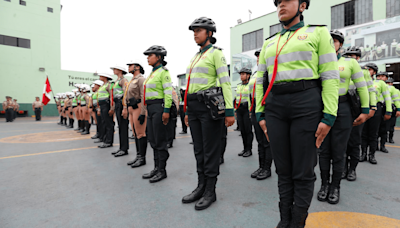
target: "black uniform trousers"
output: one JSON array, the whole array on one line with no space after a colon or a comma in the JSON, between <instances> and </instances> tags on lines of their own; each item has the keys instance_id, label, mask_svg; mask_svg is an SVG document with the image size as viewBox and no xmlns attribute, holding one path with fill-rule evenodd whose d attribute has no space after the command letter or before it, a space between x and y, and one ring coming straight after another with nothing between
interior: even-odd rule
<instances>
[{"instance_id":1,"label":"black uniform trousers","mask_svg":"<svg viewBox=\"0 0 400 228\"><path fill-rule=\"evenodd\" d=\"M179 108L180 117L182 125L182 130L183 132L187 132L187 127L185 123L185 119L184 121L185 118L184 105L180 105Z\"/></svg>"},{"instance_id":2,"label":"black uniform trousers","mask_svg":"<svg viewBox=\"0 0 400 228\"><path fill-rule=\"evenodd\" d=\"M369 154L375 154L375 152L377 148L377 144L378 132L380 124L382 117L382 107L383 107L382 103L378 103L377 105L377 109L375 112L374 116L365 122L362 132L362 137L361 148L365 148L369 147Z\"/></svg>"},{"instance_id":3,"label":"black uniform trousers","mask_svg":"<svg viewBox=\"0 0 400 228\"><path fill-rule=\"evenodd\" d=\"M342 173L346 162L345 158L347 145L351 132L352 128L353 118L351 112L350 103L346 101L346 102L339 103L337 117L334 124L326 137L320 147L319 152L319 165L321 171L330 171L331 163L333 172L337 172Z\"/></svg>"},{"instance_id":4,"label":"black uniform trousers","mask_svg":"<svg viewBox=\"0 0 400 228\"><path fill-rule=\"evenodd\" d=\"M172 145L173 143L174 138L175 140L176 130L177 118L170 118L168 124L167 123L168 139L168 144Z\"/></svg>"},{"instance_id":5,"label":"black uniform trousers","mask_svg":"<svg viewBox=\"0 0 400 228\"><path fill-rule=\"evenodd\" d=\"M115 111L118 123L119 136L120 142L120 150L123 151L128 151L129 147L129 138L128 134L129 118L125 119L122 117L122 113L123 109L122 99L114 99L115 105Z\"/></svg>"},{"instance_id":6,"label":"black uniform trousers","mask_svg":"<svg viewBox=\"0 0 400 228\"><path fill-rule=\"evenodd\" d=\"M102 124L104 127L104 138L103 142L107 144L113 144L114 138L114 125L113 116L110 116L109 113L110 109L110 105L108 102L100 105L101 112L101 116Z\"/></svg>"},{"instance_id":7,"label":"black uniform trousers","mask_svg":"<svg viewBox=\"0 0 400 228\"><path fill-rule=\"evenodd\" d=\"M346 167L350 170L355 170L359 162L360 154L361 138L362 132L364 125L364 123L358 126L354 126L351 131L350 137L347 144L346 156L347 164L346 162Z\"/></svg>"},{"instance_id":8,"label":"black uniform trousers","mask_svg":"<svg viewBox=\"0 0 400 228\"><path fill-rule=\"evenodd\" d=\"M390 128L390 119L386 121L384 119L383 115L382 115L380 124L379 129L378 139L380 138L380 147L385 146L385 145L387 141L388 131ZM378 145L378 140L377 142ZM383 113L383 110L382 111Z\"/></svg>"},{"instance_id":9,"label":"black uniform trousers","mask_svg":"<svg viewBox=\"0 0 400 228\"><path fill-rule=\"evenodd\" d=\"M248 104L249 103L242 103L236 111L238 121L242 139L244 147L244 151L250 151L252 150L253 134L252 130L252 126L249 113Z\"/></svg>"},{"instance_id":10,"label":"black uniform trousers","mask_svg":"<svg viewBox=\"0 0 400 228\"><path fill-rule=\"evenodd\" d=\"M227 143L227 128L224 121L222 123L222 129L221 146L221 157L224 158L224 154L226 149Z\"/></svg>"},{"instance_id":11,"label":"black uniform trousers","mask_svg":"<svg viewBox=\"0 0 400 228\"><path fill-rule=\"evenodd\" d=\"M396 123L397 117L391 117L390 121L389 119L390 122L388 131L389 133L389 138L392 139L394 135L394 132L395 128L394 130Z\"/></svg>"},{"instance_id":12,"label":"black uniform trousers","mask_svg":"<svg viewBox=\"0 0 400 228\"><path fill-rule=\"evenodd\" d=\"M267 139L259 123L256 118L255 111L255 107L253 107L253 109L251 113L251 122L254 128L256 139L258 143L258 148L259 160L265 160L266 164L266 167L270 168L272 163L272 154L270 146L270 144ZM254 101L254 105L256 103L255 99Z\"/></svg>"},{"instance_id":13,"label":"black uniform trousers","mask_svg":"<svg viewBox=\"0 0 400 228\"><path fill-rule=\"evenodd\" d=\"M167 161L169 157L169 154L167 146L168 131L167 126L163 124L162 120L162 116L164 111L164 107L163 103L157 103L149 104L150 102L147 105L148 116L147 119L147 138L149 139L151 147L153 148L154 155L154 159L156 163L156 165L159 169L159 171L164 172L166 167Z\"/></svg>"},{"instance_id":14,"label":"black uniform trousers","mask_svg":"<svg viewBox=\"0 0 400 228\"><path fill-rule=\"evenodd\" d=\"M190 129L194 147L194 152L196 160L197 166L197 171L198 175L203 175L207 178L216 178L219 174L219 165L221 154L221 150L222 126L224 119L217 120L213 120L210 111L205 104L196 100L190 100L188 103L188 117Z\"/></svg>"},{"instance_id":15,"label":"black uniform trousers","mask_svg":"<svg viewBox=\"0 0 400 228\"><path fill-rule=\"evenodd\" d=\"M314 184L316 177L314 170L317 163L317 153L315 133L322 118L323 105L321 95L321 89L317 87L310 89L294 93L277 95L270 93L267 99L265 110L266 121L272 154L278 176L278 186L281 203L290 204L294 202L298 207L307 208L311 205L314 189Z\"/></svg>"},{"instance_id":16,"label":"black uniform trousers","mask_svg":"<svg viewBox=\"0 0 400 228\"><path fill-rule=\"evenodd\" d=\"M41 120L41 108L35 108L35 116L37 121ZM12 112L12 109L11 110Z\"/></svg>"},{"instance_id":17,"label":"black uniform trousers","mask_svg":"<svg viewBox=\"0 0 400 228\"><path fill-rule=\"evenodd\" d=\"M11 122L13 121L12 116L13 109L11 108L9 108L5 110L6 122ZM35 112L36 114L36 109Z\"/></svg>"},{"instance_id":18,"label":"black uniform trousers","mask_svg":"<svg viewBox=\"0 0 400 228\"><path fill-rule=\"evenodd\" d=\"M101 115L97 115L97 110L96 113L97 125L96 127L98 136L100 137L97 137L103 141L105 140L105 124L104 126L103 121Z\"/></svg>"},{"instance_id":19,"label":"black uniform trousers","mask_svg":"<svg viewBox=\"0 0 400 228\"><path fill-rule=\"evenodd\" d=\"M13 119L16 119L17 115L17 111L13 110Z\"/></svg>"}]
</instances>

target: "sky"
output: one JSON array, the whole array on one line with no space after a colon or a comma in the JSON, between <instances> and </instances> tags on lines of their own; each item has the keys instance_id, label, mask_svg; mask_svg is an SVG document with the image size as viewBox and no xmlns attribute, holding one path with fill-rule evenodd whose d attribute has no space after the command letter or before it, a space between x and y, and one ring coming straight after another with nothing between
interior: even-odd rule
<instances>
[{"instance_id":1,"label":"sky","mask_svg":"<svg viewBox=\"0 0 400 228\"><path fill-rule=\"evenodd\" d=\"M168 53L165 59L174 84L177 85L177 75L185 73L190 60L200 48L194 41L193 32L187 29L193 20L199 17L205 16L213 19L217 27L217 31L214 36L217 40L216 46L223 48L223 52L229 64L230 58L230 27L235 27L239 18L244 22L249 21L249 9L252 13L251 18L253 19L277 10L272 0L249 0L243 1L233 0L229 1L211 0L192 1L188 0L169 0L165 1L157 0L148 1L118 0L107 1L103 0L60 0L63 7L61 13L61 55L62 69L67 70L104 73L112 74L110 67L117 65L125 66L130 60L141 61L144 66L146 77L150 73L152 68L147 63L147 59L143 52L153 45L160 45L165 47Z\"/></svg>"}]
</instances>

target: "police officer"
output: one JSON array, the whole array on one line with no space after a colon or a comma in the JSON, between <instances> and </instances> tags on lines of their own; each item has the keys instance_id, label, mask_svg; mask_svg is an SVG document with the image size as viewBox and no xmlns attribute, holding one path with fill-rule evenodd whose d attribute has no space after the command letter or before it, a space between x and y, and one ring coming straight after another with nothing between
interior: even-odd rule
<instances>
[{"instance_id":1,"label":"police officer","mask_svg":"<svg viewBox=\"0 0 400 228\"><path fill-rule=\"evenodd\" d=\"M122 100L128 81L125 77L123 76L127 74L127 70L121 66L116 66L111 68L114 74L118 76L117 80L114 84L112 91L113 91L113 105L117 119L118 125L120 144L119 150L111 153L116 157L128 155L129 144L128 133L128 128L129 122L127 117L125 118L122 117L123 107Z\"/></svg>"},{"instance_id":2,"label":"police officer","mask_svg":"<svg viewBox=\"0 0 400 228\"><path fill-rule=\"evenodd\" d=\"M77 113L77 109L78 103L77 101L78 89L73 89L72 92L71 112L72 118L70 125L70 128L73 129L74 127L74 121L75 123L74 115L76 118L78 114Z\"/></svg>"},{"instance_id":3,"label":"police officer","mask_svg":"<svg viewBox=\"0 0 400 228\"><path fill-rule=\"evenodd\" d=\"M397 111L395 116L392 115L391 120L390 118L389 123L388 130L389 134L388 138L388 142L393 144L394 143L393 139L394 133L394 128L396 124L396 120L399 115L399 111L400 111L399 107L400 103L400 91L396 88L393 85L394 79L390 77L389 78L386 82L389 87L389 90L391 94L392 101L395 105Z\"/></svg>"},{"instance_id":4,"label":"police officer","mask_svg":"<svg viewBox=\"0 0 400 228\"><path fill-rule=\"evenodd\" d=\"M208 208L212 203L216 201L216 194L215 190L218 174L219 176L219 166L221 155L221 149L222 127L224 120L227 127L232 126L235 120L234 117L233 102L229 74L225 58L220 48L215 47L216 40L213 36L216 31L216 25L212 19L205 17L201 17L194 20L188 29L194 31L194 39L198 46L200 46L200 50L191 60L186 72L187 81L187 86L184 103L184 110L187 104L187 112L185 118L186 125L190 126L192 138L194 145L194 154L197 162L198 184L197 188L190 194L183 197L182 203L190 203L198 201L195 205L195 210L202 210ZM226 107L225 112L225 119L214 112L213 116L204 101L198 99L210 99L203 94L207 93L217 95L219 102L224 102ZM213 89L218 85L218 81L221 89ZM220 111L222 107L213 107ZM212 102L209 105L211 109Z\"/></svg>"},{"instance_id":5,"label":"police officer","mask_svg":"<svg viewBox=\"0 0 400 228\"><path fill-rule=\"evenodd\" d=\"M98 91L100 87L104 84L104 82L100 80L97 80L93 82L93 86L92 90L93 94L92 96L93 112L92 112L94 117L96 120L96 134L90 138L95 139L99 139L101 142L104 135L104 133L101 122L102 122L101 117L100 115L97 115L97 111L99 110L98 97Z\"/></svg>"},{"instance_id":6,"label":"police officer","mask_svg":"<svg viewBox=\"0 0 400 228\"><path fill-rule=\"evenodd\" d=\"M78 90L76 94L77 106L75 110L75 114L77 119L78 124L76 129L74 129L75 131L82 132L83 127L84 123L83 116L81 112L82 102L82 84L75 84L75 86L77 89Z\"/></svg>"},{"instance_id":7,"label":"police officer","mask_svg":"<svg viewBox=\"0 0 400 228\"><path fill-rule=\"evenodd\" d=\"M356 174L356 168L358 164L360 157L361 136L364 125L365 124L361 124L357 126L353 126L347 146L346 155L346 162L344 170L342 174L342 179L346 179L350 181L355 181L357 177ZM369 112L368 119L374 116L376 109L377 104L376 99L376 94L370 74L368 70L364 68L362 68L363 75L366 82L369 94L370 108ZM354 46L347 49L344 54L347 57L355 59L359 62L361 58L362 54L360 48ZM351 81L349 89L355 90L356 86Z\"/></svg>"},{"instance_id":8,"label":"police officer","mask_svg":"<svg viewBox=\"0 0 400 228\"><path fill-rule=\"evenodd\" d=\"M170 73L166 67L167 62L164 59L167 54L167 50L163 46L153 45L144 52L144 55L147 55L148 63L153 67L151 75L146 80L144 83L144 104L147 105L148 116L147 123L147 132L151 147L153 147L155 167L152 171L142 176L145 179L150 179L149 182L154 183L167 178L166 165L169 155L167 145L167 139L168 135L167 130L167 126L170 116L170 110L172 103L172 85Z\"/></svg>"},{"instance_id":9,"label":"police officer","mask_svg":"<svg viewBox=\"0 0 400 228\"><path fill-rule=\"evenodd\" d=\"M334 124L322 144L319 153L319 164L321 172L321 188L317 195L317 199L324 202L326 201L331 204L337 204L340 199L340 183L342 175L346 162L345 154L348 142L353 125L358 126L366 121L369 113L369 96L367 87L362 70L358 63L355 59L342 57L339 52L344 42L344 36L339 30L333 30L331 33L334 43L338 60L340 74L339 97L339 103L337 117ZM354 117L354 122L353 119L350 103L348 99L347 93L349 89L350 81L353 81L360 99L362 113ZM330 173L332 163L332 176ZM331 183L328 182L331 178Z\"/></svg>"},{"instance_id":10,"label":"police officer","mask_svg":"<svg viewBox=\"0 0 400 228\"><path fill-rule=\"evenodd\" d=\"M66 98L64 106L66 115L67 118L68 116L68 125L67 123L66 128L70 128L71 125L73 120L72 108L72 104L73 94L72 92L66 92Z\"/></svg>"},{"instance_id":11,"label":"police officer","mask_svg":"<svg viewBox=\"0 0 400 228\"><path fill-rule=\"evenodd\" d=\"M187 134L187 127L184 121L185 117L185 114L183 108L184 103L184 99L185 89L181 88L180 91L180 96L179 109L179 113L181 121L182 127L182 131L178 134Z\"/></svg>"},{"instance_id":12,"label":"police officer","mask_svg":"<svg viewBox=\"0 0 400 228\"><path fill-rule=\"evenodd\" d=\"M57 109L60 116L60 122L56 123L59 125L61 124L62 118L61 114L60 99L60 93L57 93L55 97L54 97L56 104Z\"/></svg>"},{"instance_id":13,"label":"police officer","mask_svg":"<svg viewBox=\"0 0 400 228\"><path fill-rule=\"evenodd\" d=\"M66 94L62 93L60 95L60 109L61 121L60 125L64 125L64 121L66 121L65 115L64 112L64 99L65 95Z\"/></svg>"},{"instance_id":14,"label":"police officer","mask_svg":"<svg viewBox=\"0 0 400 228\"><path fill-rule=\"evenodd\" d=\"M386 121L382 118L380 126L378 138L380 137L381 138L380 142L380 146L379 150L385 153L386 153L390 152L386 149L385 145L387 141L388 134L387 133L389 130L392 122L391 119L396 117L400 115L400 112L397 113L397 111L400 107L400 102L394 102L392 97L397 95L397 90L393 86L389 86L387 83L387 87L390 94L390 98L392 102L392 114L390 119ZM386 72L381 72L377 74L377 79L379 79L386 82L388 79L388 73ZM382 98L382 94L380 98L381 100Z\"/></svg>"},{"instance_id":15,"label":"police officer","mask_svg":"<svg viewBox=\"0 0 400 228\"><path fill-rule=\"evenodd\" d=\"M239 126L241 133L242 140L243 142L244 150L238 154L239 156L248 157L252 155L252 149L253 135L250 118L249 112L250 94L249 85L248 85L250 77L252 73L251 69L244 67L239 72L242 82L237 88L237 93L235 101L235 105L234 105Z\"/></svg>"},{"instance_id":16,"label":"police officer","mask_svg":"<svg viewBox=\"0 0 400 228\"><path fill-rule=\"evenodd\" d=\"M17 104L17 99L15 99L13 100L14 106L13 112L14 111L13 115L13 119L15 120L17 116L17 112L19 111L19 107L20 107L18 103Z\"/></svg>"},{"instance_id":17,"label":"police officer","mask_svg":"<svg viewBox=\"0 0 400 228\"><path fill-rule=\"evenodd\" d=\"M144 104L144 85L145 79L143 75L145 72L143 68L143 64L139 60L135 60L130 62L127 64L129 68L128 71L134 75L131 80L128 84L124 94L123 103L124 109L122 114L125 119L128 115L132 121L132 129L136 137L134 138L137 152L136 157L134 160L127 162L133 168L139 167L146 164L147 143L148 143L146 134L147 116L146 106Z\"/></svg>"},{"instance_id":18,"label":"police officer","mask_svg":"<svg viewBox=\"0 0 400 228\"><path fill-rule=\"evenodd\" d=\"M111 75L104 73L99 73L100 80L105 84L98 89L98 104L100 105L100 109L97 111L97 115L101 115L102 123L101 123L104 127L104 133L103 144L97 147L102 148L107 148L113 146L114 135L113 106L113 102L110 98L112 93L112 84L111 80L113 79Z\"/></svg>"},{"instance_id":19,"label":"police officer","mask_svg":"<svg viewBox=\"0 0 400 228\"><path fill-rule=\"evenodd\" d=\"M260 56L257 77L261 80L257 82L256 91L257 96L256 100L257 104L256 115L264 132L268 134L278 177L278 185L280 197L280 210L281 220L277 227L304 227L313 195L316 177L314 171L317 161L317 151L335 121L338 107L339 81L339 74L336 55L331 36L326 27L317 25L310 25L304 26L302 12L310 6L310 0L274 0L277 10L279 19L283 25L282 31L267 39L264 43ZM264 95L261 81L265 71L269 84L267 91ZM264 101L265 105L265 117L261 116L264 112Z\"/></svg>"},{"instance_id":20,"label":"police officer","mask_svg":"<svg viewBox=\"0 0 400 228\"><path fill-rule=\"evenodd\" d=\"M91 125L89 121L90 121L90 108L91 110L90 103L90 97L88 94L89 91L90 93L90 87L89 85L85 85L82 87L81 102L81 111L80 115L82 116L83 126L83 131L81 131L81 135L85 135L90 134L90 129Z\"/></svg>"},{"instance_id":21,"label":"police officer","mask_svg":"<svg viewBox=\"0 0 400 228\"><path fill-rule=\"evenodd\" d=\"M256 95L255 90L257 83L257 70L253 75L249 83L250 99L251 102L249 106L249 110L251 117L251 122L253 126L258 146L259 164L259 168L251 174L251 178L255 178L258 180L263 180L271 176L272 155L270 145L266 137L257 120L255 111L256 107L256 101L255 99ZM255 55L257 58L257 65L258 65L261 48L255 51Z\"/></svg>"},{"instance_id":22,"label":"police officer","mask_svg":"<svg viewBox=\"0 0 400 228\"><path fill-rule=\"evenodd\" d=\"M379 128L382 116L383 116L384 120L389 120L391 116L392 112L392 104L389 91L387 85L381 80L374 80L373 85L376 91L378 103L377 104L377 109L373 117L366 121L363 129L362 136L361 151L360 162L367 161L367 150L369 146L369 154L368 159L371 164L377 164L375 154L377 147L377 141ZM371 76L372 77L377 73L378 69L377 65L373 63L369 63L365 65L368 69ZM384 102L386 106L386 110L383 110ZM380 98L382 94L382 98Z\"/></svg>"},{"instance_id":23,"label":"police officer","mask_svg":"<svg viewBox=\"0 0 400 228\"><path fill-rule=\"evenodd\" d=\"M13 110L11 98L10 96L6 96L6 101L4 101L2 105L3 105L3 109L5 112L6 118L6 122L12 122L12 110Z\"/></svg>"},{"instance_id":24,"label":"police officer","mask_svg":"<svg viewBox=\"0 0 400 228\"><path fill-rule=\"evenodd\" d=\"M33 103L32 106L33 110L35 113L36 121L40 121L41 119L41 113L43 109L43 105L42 102L41 102L39 97L36 97L36 99ZM66 118L65 120L65 125L66 123Z\"/></svg>"}]
</instances>

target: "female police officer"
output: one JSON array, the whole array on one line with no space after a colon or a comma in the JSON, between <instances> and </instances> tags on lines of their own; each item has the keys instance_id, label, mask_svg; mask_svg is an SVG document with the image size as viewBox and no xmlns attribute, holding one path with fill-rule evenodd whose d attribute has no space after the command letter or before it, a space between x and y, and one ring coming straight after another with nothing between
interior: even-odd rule
<instances>
[{"instance_id":1,"label":"female police officer","mask_svg":"<svg viewBox=\"0 0 400 228\"><path fill-rule=\"evenodd\" d=\"M249 85L249 80L252 73L251 69L244 67L239 71L240 77L243 83L237 87L237 95L235 101L235 105L234 105L241 133L244 149L238 156L248 157L252 155L252 149L253 135L250 118L249 112L250 94Z\"/></svg>"},{"instance_id":2,"label":"female police officer","mask_svg":"<svg viewBox=\"0 0 400 228\"><path fill-rule=\"evenodd\" d=\"M172 100L172 85L170 73L165 66L168 63L164 61L164 57L168 54L165 48L161 46L153 45L143 53L148 56L148 64L154 67L151 74L144 83L144 105L147 105L148 116L147 121L147 131L150 144L154 152L154 158L155 168L149 173L143 175L143 179L149 179L150 183L157 182L167 178L166 165L169 155L167 145L167 126Z\"/></svg>"},{"instance_id":3,"label":"female police officer","mask_svg":"<svg viewBox=\"0 0 400 228\"><path fill-rule=\"evenodd\" d=\"M209 109L204 102L205 97L204 94L212 88L217 86L217 80L222 88L223 97L220 102L224 101L226 106L225 115L225 125L228 127L234 123L234 114L230 81L228 69L226 65L226 61L221 49L213 46L217 40L212 36L216 31L216 26L213 20L205 17L201 17L193 21L189 27L194 33L194 41L201 47L200 50L191 61L187 69L187 75L188 81L185 96L184 110L187 104L187 114L185 118L186 125L190 125L192 138L194 145L194 151L197 164L198 182L198 186L193 192L182 199L182 203L190 203L199 200L195 206L195 210L200 210L205 209L216 201L215 187L219 173L219 165L221 154L220 148L221 144L223 118L214 119Z\"/></svg>"},{"instance_id":4,"label":"female police officer","mask_svg":"<svg viewBox=\"0 0 400 228\"><path fill-rule=\"evenodd\" d=\"M280 199L279 203L281 220L277 227L304 227L314 190L314 183L316 179L314 168L317 163L317 150L328 133L335 120L338 107L339 75L337 60L332 40L328 30L325 26L310 25L304 26L302 12L310 6L310 0L274 0L280 21L283 25L282 31L272 36L265 41L260 54L257 77L256 96L257 107L256 115L261 127L269 139L278 177L278 184ZM264 96L261 79L266 71L270 83ZM262 116L264 109L265 102L265 117Z\"/></svg>"},{"instance_id":5,"label":"female police officer","mask_svg":"<svg viewBox=\"0 0 400 228\"><path fill-rule=\"evenodd\" d=\"M344 36L339 30L334 30L330 32L333 39L338 61L338 67L340 74L339 97L339 103L337 117L335 123L322 144L320 149L319 160L319 164L321 172L321 187L317 197L319 201L327 201L331 204L336 204L339 202L340 194L340 184L342 173L346 163L345 154L352 127L354 125L357 126L364 123L367 120L369 112L369 97L367 85L365 81L363 73L358 63L355 59L347 58L343 57L338 53L344 42ZM362 112L356 118L353 123L353 118L350 105L346 95L349 89L350 81L353 81L360 99ZM330 175L331 163L332 165L332 175ZM331 184L329 184L329 179L332 179Z\"/></svg>"}]
</instances>

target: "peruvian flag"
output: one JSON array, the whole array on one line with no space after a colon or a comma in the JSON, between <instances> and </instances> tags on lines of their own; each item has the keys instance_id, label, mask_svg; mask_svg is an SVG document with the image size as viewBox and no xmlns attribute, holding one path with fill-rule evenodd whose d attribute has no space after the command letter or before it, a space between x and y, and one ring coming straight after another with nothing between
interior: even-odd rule
<instances>
[{"instance_id":1,"label":"peruvian flag","mask_svg":"<svg viewBox=\"0 0 400 228\"><path fill-rule=\"evenodd\" d=\"M48 78L47 76L46 79L46 80L43 91L42 103L45 105L49 104L48 103L51 99L50 92L52 91L51 88Z\"/></svg>"}]
</instances>

